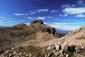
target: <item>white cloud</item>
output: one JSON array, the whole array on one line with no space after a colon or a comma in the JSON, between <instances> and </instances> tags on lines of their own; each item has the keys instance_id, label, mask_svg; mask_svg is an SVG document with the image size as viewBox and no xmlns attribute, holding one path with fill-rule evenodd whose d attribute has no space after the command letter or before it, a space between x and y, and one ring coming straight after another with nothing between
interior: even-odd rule
<instances>
[{"instance_id":1,"label":"white cloud","mask_svg":"<svg viewBox=\"0 0 85 57\"><path fill-rule=\"evenodd\" d=\"M7 19L5 20L9 20L11 19Z\"/></svg>"},{"instance_id":2,"label":"white cloud","mask_svg":"<svg viewBox=\"0 0 85 57\"><path fill-rule=\"evenodd\" d=\"M23 22L25 20L16 20L18 21L14 20L10 20L7 22Z\"/></svg>"},{"instance_id":3,"label":"white cloud","mask_svg":"<svg viewBox=\"0 0 85 57\"><path fill-rule=\"evenodd\" d=\"M54 17L48 16L45 18L52 18Z\"/></svg>"},{"instance_id":4,"label":"white cloud","mask_svg":"<svg viewBox=\"0 0 85 57\"><path fill-rule=\"evenodd\" d=\"M36 18L28 17L26 18L30 19L34 19Z\"/></svg>"},{"instance_id":5,"label":"white cloud","mask_svg":"<svg viewBox=\"0 0 85 57\"><path fill-rule=\"evenodd\" d=\"M50 10L46 9L40 9L36 12L48 12Z\"/></svg>"},{"instance_id":6,"label":"white cloud","mask_svg":"<svg viewBox=\"0 0 85 57\"><path fill-rule=\"evenodd\" d=\"M49 24L49 26L51 26L57 29L68 30L72 30L80 28L78 27L80 26L76 26L68 25L68 23L55 23L53 24ZM69 24L71 24L70 22ZM73 24L74 24L74 23L73 22Z\"/></svg>"},{"instance_id":7,"label":"white cloud","mask_svg":"<svg viewBox=\"0 0 85 57\"><path fill-rule=\"evenodd\" d=\"M27 12L26 15L29 15Z\"/></svg>"},{"instance_id":8,"label":"white cloud","mask_svg":"<svg viewBox=\"0 0 85 57\"><path fill-rule=\"evenodd\" d=\"M76 17L85 17L85 15L81 14L77 14L79 15L76 15Z\"/></svg>"},{"instance_id":9,"label":"white cloud","mask_svg":"<svg viewBox=\"0 0 85 57\"><path fill-rule=\"evenodd\" d=\"M44 16L46 17L40 16L36 17L26 17L29 19L39 19L43 20L47 18L51 19L52 18L54 17L48 16Z\"/></svg>"},{"instance_id":10,"label":"white cloud","mask_svg":"<svg viewBox=\"0 0 85 57\"><path fill-rule=\"evenodd\" d=\"M37 12L32 12L29 14L35 14Z\"/></svg>"},{"instance_id":11,"label":"white cloud","mask_svg":"<svg viewBox=\"0 0 85 57\"><path fill-rule=\"evenodd\" d=\"M58 16L63 16L61 14Z\"/></svg>"},{"instance_id":12,"label":"white cloud","mask_svg":"<svg viewBox=\"0 0 85 57\"><path fill-rule=\"evenodd\" d=\"M13 15L19 16L23 16L25 15L21 13L17 13Z\"/></svg>"},{"instance_id":13,"label":"white cloud","mask_svg":"<svg viewBox=\"0 0 85 57\"><path fill-rule=\"evenodd\" d=\"M62 15L65 16L65 17L69 15L67 14Z\"/></svg>"},{"instance_id":14,"label":"white cloud","mask_svg":"<svg viewBox=\"0 0 85 57\"><path fill-rule=\"evenodd\" d=\"M48 25L47 24L49 23L44 22L44 24Z\"/></svg>"},{"instance_id":15,"label":"white cloud","mask_svg":"<svg viewBox=\"0 0 85 57\"><path fill-rule=\"evenodd\" d=\"M79 26L61 26L62 30L74 30L80 28Z\"/></svg>"},{"instance_id":16,"label":"white cloud","mask_svg":"<svg viewBox=\"0 0 85 57\"><path fill-rule=\"evenodd\" d=\"M44 17L26 17L29 19L39 19L44 20L46 18Z\"/></svg>"},{"instance_id":17,"label":"white cloud","mask_svg":"<svg viewBox=\"0 0 85 57\"><path fill-rule=\"evenodd\" d=\"M78 23L80 22L77 23L77 22L73 23L55 23L53 24L60 25L71 25L78 24L82 24L82 22Z\"/></svg>"},{"instance_id":18,"label":"white cloud","mask_svg":"<svg viewBox=\"0 0 85 57\"><path fill-rule=\"evenodd\" d=\"M85 13L85 7L82 7L78 8L66 8L62 11L68 14L80 14Z\"/></svg>"},{"instance_id":19,"label":"white cloud","mask_svg":"<svg viewBox=\"0 0 85 57\"><path fill-rule=\"evenodd\" d=\"M29 25L31 23L26 23L24 24Z\"/></svg>"},{"instance_id":20,"label":"white cloud","mask_svg":"<svg viewBox=\"0 0 85 57\"><path fill-rule=\"evenodd\" d=\"M65 17L69 15L67 14L61 15L61 14L58 16L64 16Z\"/></svg>"},{"instance_id":21,"label":"white cloud","mask_svg":"<svg viewBox=\"0 0 85 57\"><path fill-rule=\"evenodd\" d=\"M78 5L82 5L80 6L84 5L85 5L85 4L84 0L78 0Z\"/></svg>"},{"instance_id":22,"label":"white cloud","mask_svg":"<svg viewBox=\"0 0 85 57\"><path fill-rule=\"evenodd\" d=\"M44 19L46 18L44 17L37 17L37 19L45 20Z\"/></svg>"},{"instance_id":23,"label":"white cloud","mask_svg":"<svg viewBox=\"0 0 85 57\"><path fill-rule=\"evenodd\" d=\"M60 12L57 10L52 10L51 13Z\"/></svg>"},{"instance_id":24,"label":"white cloud","mask_svg":"<svg viewBox=\"0 0 85 57\"><path fill-rule=\"evenodd\" d=\"M65 25L69 23L55 23L53 24L60 25Z\"/></svg>"},{"instance_id":25,"label":"white cloud","mask_svg":"<svg viewBox=\"0 0 85 57\"><path fill-rule=\"evenodd\" d=\"M2 12L2 14L6 14L4 13Z\"/></svg>"},{"instance_id":26,"label":"white cloud","mask_svg":"<svg viewBox=\"0 0 85 57\"><path fill-rule=\"evenodd\" d=\"M67 24L75 25L82 24L82 22L78 23L80 22L76 23L69 23Z\"/></svg>"},{"instance_id":27,"label":"white cloud","mask_svg":"<svg viewBox=\"0 0 85 57\"><path fill-rule=\"evenodd\" d=\"M30 11L29 10L30 14L36 14L36 12Z\"/></svg>"},{"instance_id":28,"label":"white cloud","mask_svg":"<svg viewBox=\"0 0 85 57\"><path fill-rule=\"evenodd\" d=\"M5 17L0 17L0 18L5 19Z\"/></svg>"},{"instance_id":29,"label":"white cloud","mask_svg":"<svg viewBox=\"0 0 85 57\"><path fill-rule=\"evenodd\" d=\"M68 8L75 7L77 5L72 5L66 4L61 6L63 7L61 8Z\"/></svg>"}]
</instances>

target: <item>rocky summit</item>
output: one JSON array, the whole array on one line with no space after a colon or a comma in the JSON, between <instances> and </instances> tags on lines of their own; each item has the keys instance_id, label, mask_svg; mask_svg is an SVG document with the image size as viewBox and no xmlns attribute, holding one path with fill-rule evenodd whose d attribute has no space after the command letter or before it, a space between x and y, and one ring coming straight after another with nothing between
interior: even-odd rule
<instances>
[{"instance_id":1,"label":"rocky summit","mask_svg":"<svg viewBox=\"0 0 85 57\"><path fill-rule=\"evenodd\" d=\"M43 22L43 21L39 19L40 20L36 20L32 22L31 21L30 27L33 27L37 29L42 31L43 32L47 32L51 34L53 34L53 35L58 37L58 35L55 28L49 27L51 26L46 26Z\"/></svg>"}]
</instances>

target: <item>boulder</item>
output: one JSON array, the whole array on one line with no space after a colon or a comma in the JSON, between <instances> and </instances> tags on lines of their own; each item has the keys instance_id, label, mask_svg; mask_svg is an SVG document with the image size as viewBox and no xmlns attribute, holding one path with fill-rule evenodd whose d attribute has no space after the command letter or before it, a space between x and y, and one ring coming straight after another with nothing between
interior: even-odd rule
<instances>
[{"instance_id":1,"label":"boulder","mask_svg":"<svg viewBox=\"0 0 85 57\"><path fill-rule=\"evenodd\" d=\"M61 45L61 49L64 51L67 51L68 50L68 46L69 46L67 42L66 41Z\"/></svg>"}]
</instances>

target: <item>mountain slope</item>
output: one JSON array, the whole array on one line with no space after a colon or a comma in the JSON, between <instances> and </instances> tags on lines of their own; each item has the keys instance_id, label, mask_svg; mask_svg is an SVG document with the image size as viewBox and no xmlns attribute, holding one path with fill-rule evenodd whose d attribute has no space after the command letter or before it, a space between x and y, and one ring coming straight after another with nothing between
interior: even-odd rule
<instances>
[{"instance_id":1,"label":"mountain slope","mask_svg":"<svg viewBox=\"0 0 85 57\"><path fill-rule=\"evenodd\" d=\"M71 32L62 37L57 39L53 39L46 42L37 44L37 46L44 47L48 45L48 44L52 44L57 43L61 41L67 41L70 46L72 45L76 45L81 46L81 44L84 48L85 46L85 33L84 35L85 31L85 26L82 27ZM41 46L41 44L42 44L42 45Z\"/></svg>"},{"instance_id":2,"label":"mountain slope","mask_svg":"<svg viewBox=\"0 0 85 57\"><path fill-rule=\"evenodd\" d=\"M34 45L38 43L48 41L49 40L58 38L58 35L55 29L56 28L49 27L51 26L46 26L43 22L43 21L39 19L40 20L36 20L30 23L30 25L23 24L19 24L11 27L1 28L0 29L0 50L4 50L8 48L16 47L23 46Z\"/></svg>"},{"instance_id":3,"label":"mountain slope","mask_svg":"<svg viewBox=\"0 0 85 57\"><path fill-rule=\"evenodd\" d=\"M69 33L63 37L61 38L63 38L68 42L69 42L70 45L81 45L81 44L85 45L85 33L84 35L85 31L85 26L82 27L73 31Z\"/></svg>"}]
</instances>

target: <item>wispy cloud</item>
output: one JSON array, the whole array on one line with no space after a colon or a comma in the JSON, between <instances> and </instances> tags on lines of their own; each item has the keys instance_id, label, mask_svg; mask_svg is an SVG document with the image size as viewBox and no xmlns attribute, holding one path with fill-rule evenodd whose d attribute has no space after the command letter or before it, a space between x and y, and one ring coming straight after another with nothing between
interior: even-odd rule
<instances>
[{"instance_id":1,"label":"wispy cloud","mask_svg":"<svg viewBox=\"0 0 85 57\"><path fill-rule=\"evenodd\" d=\"M85 5L85 1L83 0L78 0L78 5L84 6Z\"/></svg>"},{"instance_id":2,"label":"wispy cloud","mask_svg":"<svg viewBox=\"0 0 85 57\"><path fill-rule=\"evenodd\" d=\"M44 22L44 24L48 25L50 23Z\"/></svg>"},{"instance_id":3,"label":"wispy cloud","mask_svg":"<svg viewBox=\"0 0 85 57\"><path fill-rule=\"evenodd\" d=\"M25 20L8 20L8 22L23 22Z\"/></svg>"},{"instance_id":4,"label":"wispy cloud","mask_svg":"<svg viewBox=\"0 0 85 57\"><path fill-rule=\"evenodd\" d=\"M67 14L62 15L65 17L69 15Z\"/></svg>"},{"instance_id":5,"label":"wispy cloud","mask_svg":"<svg viewBox=\"0 0 85 57\"><path fill-rule=\"evenodd\" d=\"M26 17L29 19L39 19L44 20L46 18L44 17Z\"/></svg>"},{"instance_id":6,"label":"wispy cloud","mask_svg":"<svg viewBox=\"0 0 85 57\"><path fill-rule=\"evenodd\" d=\"M64 25L66 26L59 25L51 24L49 25L57 29L68 30L74 30L80 28L78 26L74 26Z\"/></svg>"},{"instance_id":7,"label":"wispy cloud","mask_svg":"<svg viewBox=\"0 0 85 57\"><path fill-rule=\"evenodd\" d=\"M64 16L65 17L69 15L67 14L61 15L61 14L58 16Z\"/></svg>"},{"instance_id":8,"label":"wispy cloud","mask_svg":"<svg viewBox=\"0 0 85 57\"><path fill-rule=\"evenodd\" d=\"M76 6L77 5L73 5L65 4L66 5L62 5L62 8L71 8Z\"/></svg>"},{"instance_id":9,"label":"wispy cloud","mask_svg":"<svg viewBox=\"0 0 85 57\"><path fill-rule=\"evenodd\" d=\"M30 19L34 19L36 18L28 17L26 18Z\"/></svg>"},{"instance_id":10,"label":"wispy cloud","mask_svg":"<svg viewBox=\"0 0 85 57\"><path fill-rule=\"evenodd\" d=\"M80 22L76 23L67 23L63 22L65 23L55 23L53 24L60 25L70 25L79 24L83 24L81 22L79 23Z\"/></svg>"},{"instance_id":11,"label":"wispy cloud","mask_svg":"<svg viewBox=\"0 0 85 57\"><path fill-rule=\"evenodd\" d=\"M58 16L63 16L61 14Z\"/></svg>"},{"instance_id":12,"label":"wispy cloud","mask_svg":"<svg viewBox=\"0 0 85 57\"><path fill-rule=\"evenodd\" d=\"M48 17L44 17L47 18L54 18L50 16L46 16Z\"/></svg>"},{"instance_id":13,"label":"wispy cloud","mask_svg":"<svg viewBox=\"0 0 85 57\"><path fill-rule=\"evenodd\" d=\"M45 20L44 19L46 18L44 17L37 17L37 19Z\"/></svg>"},{"instance_id":14,"label":"wispy cloud","mask_svg":"<svg viewBox=\"0 0 85 57\"><path fill-rule=\"evenodd\" d=\"M17 13L13 15L20 16L22 16L26 15L21 13Z\"/></svg>"},{"instance_id":15,"label":"wispy cloud","mask_svg":"<svg viewBox=\"0 0 85 57\"><path fill-rule=\"evenodd\" d=\"M40 9L36 12L48 12L50 10L46 9Z\"/></svg>"},{"instance_id":16,"label":"wispy cloud","mask_svg":"<svg viewBox=\"0 0 85 57\"><path fill-rule=\"evenodd\" d=\"M2 14L6 14L4 13L2 12Z\"/></svg>"},{"instance_id":17,"label":"wispy cloud","mask_svg":"<svg viewBox=\"0 0 85 57\"><path fill-rule=\"evenodd\" d=\"M76 17L85 17L85 15L81 14L77 14L79 15L76 15Z\"/></svg>"},{"instance_id":18,"label":"wispy cloud","mask_svg":"<svg viewBox=\"0 0 85 57\"><path fill-rule=\"evenodd\" d=\"M35 14L37 12L32 12L29 14Z\"/></svg>"},{"instance_id":19,"label":"wispy cloud","mask_svg":"<svg viewBox=\"0 0 85 57\"><path fill-rule=\"evenodd\" d=\"M53 11L49 11L52 13L60 12L57 10L51 10Z\"/></svg>"},{"instance_id":20,"label":"wispy cloud","mask_svg":"<svg viewBox=\"0 0 85 57\"><path fill-rule=\"evenodd\" d=\"M44 16L46 17L40 16L37 17L26 17L29 19L39 19L43 20L47 18L48 19L54 18L50 16Z\"/></svg>"},{"instance_id":21,"label":"wispy cloud","mask_svg":"<svg viewBox=\"0 0 85 57\"><path fill-rule=\"evenodd\" d=\"M65 25L69 23L55 23L53 24L60 25Z\"/></svg>"},{"instance_id":22,"label":"wispy cloud","mask_svg":"<svg viewBox=\"0 0 85 57\"><path fill-rule=\"evenodd\" d=\"M5 19L5 17L0 17L1 19Z\"/></svg>"},{"instance_id":23,"label":"wispy cloud","mask_svg":"<svg viewBox=\"0 0 85 57\"><path fill-rule=\"evenodd\" d=\"M29 15L27 12L26 15Z\"/></svg>"},{"instance_id":24,"label":"wispy cloud","mask_svg":"<svg viewBox=\"0 0 85 57\"><path fill-rule=\"evenodd\" d=\"M80 28L78 27L80 26L76 26L77 25L82 23L52 23L54 24L48 24L51 26L57 29L68 30L72 30ZM74 25L75 24L75 26L72 26ZM69 24L70 24L70 25L69 26Z\"/></svg>"},{"instance_id":25,"label":"wispy cloud","mask_svg":"<svg viewBox=\"0 0 85 57\"><path fill-rule=\"evenodd\" d=\"M29 11L31 15L32 14L36 14L37 13L33 11Z\"/></svg>"},{"instance_id":26,"label":"wispy cloud","mask_svg":"<svg viewBox=\"0 0 85 57\"><path fill-rule=\"evenodd\" d=\"M65 13L70 14L81 14L85 13L85 7L82 7L78 8L66 8L62 11Z\"/></svg>"},{"instance_id":27,"label":"wispy cloud","mask_svg":"<svg viewBox=\"0 0 85 57\"><path fill-rule=\"evenodd\" d=\"M29 25L31 23L26 23L24 24Z\"/></svg>"}]
</instances>

